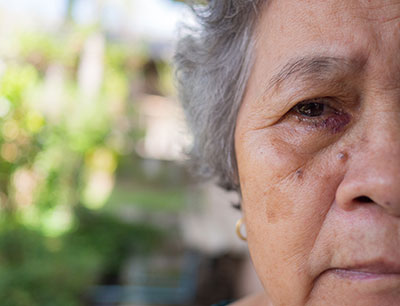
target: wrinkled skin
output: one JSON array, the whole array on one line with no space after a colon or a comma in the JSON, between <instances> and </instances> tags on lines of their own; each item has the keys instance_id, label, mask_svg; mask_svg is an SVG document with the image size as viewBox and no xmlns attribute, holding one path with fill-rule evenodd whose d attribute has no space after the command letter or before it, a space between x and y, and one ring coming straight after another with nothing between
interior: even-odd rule
<instances>
[{"instance_id":1,"label":"wrinkled skin","mask_svg":"<svg viewBox=\"0 0 400 306\"><path fill-rule=\"evenodd\" d=\"M248 245L255 268L266 292L259 300L239 305L338 305L387 306L400 305L400 1L388 0L274 0L264 7L255 31L255 61L238 117L235 134L235 144L243 202L243 211L248 239Z\"/></svg>"}]
</instances>

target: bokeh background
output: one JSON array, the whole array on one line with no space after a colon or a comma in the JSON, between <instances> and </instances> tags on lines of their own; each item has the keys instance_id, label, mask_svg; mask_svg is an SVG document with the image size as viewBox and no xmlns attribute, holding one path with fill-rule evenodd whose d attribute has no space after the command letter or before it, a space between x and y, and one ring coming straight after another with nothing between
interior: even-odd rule
<instances>
[{"instance_id":1,"label":"bokeh background","mask_svg":"<svg viewBox=\"0 0 400 306\"><path fill-rule=\"evenodd\" d=\"M234 299L258 289L259 285L250 266L245 244L234 235L234 224L241 214L230 206L237 200L236 195L225 193L210 182L196 182L187 172L185 152L190 146L191 138L186 130L182 111L177 100L171 65L179 22L196 23L184 2L166 0L0 0L0 303L4 306L153 305L208 305L226 299Z\"/></svg>"}]
</instances>

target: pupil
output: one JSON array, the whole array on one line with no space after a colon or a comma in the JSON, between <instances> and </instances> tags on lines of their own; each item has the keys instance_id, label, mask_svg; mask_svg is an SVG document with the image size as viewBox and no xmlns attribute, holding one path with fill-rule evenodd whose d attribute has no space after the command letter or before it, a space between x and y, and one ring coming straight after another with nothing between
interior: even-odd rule
<instances>
[{"instance_id":1,"label":"pupil","mask_svg":"<svg viewBox=\"0 0 400 306\"><path fill-rule=\"evenodd\" d=\"M309 103L300 105L299 106L297 111L303 115L310 117L321 116L324 110L324 104L318 103Z\"/></svg>"}]
</instances>

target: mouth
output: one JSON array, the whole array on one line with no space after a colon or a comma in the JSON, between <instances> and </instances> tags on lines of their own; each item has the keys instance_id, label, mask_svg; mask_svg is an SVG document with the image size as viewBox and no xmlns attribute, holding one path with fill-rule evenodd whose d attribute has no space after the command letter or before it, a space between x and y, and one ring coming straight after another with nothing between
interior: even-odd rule
<instances>
[{"instance_id":1,"label":"mouth","mask_svg":"<svg viewBox=\"0 0 400 306\"><path fill-rule=\"evenodd\" d=\"M332 268L325 271L336 276L340 278L351 280L371 280L385 278L383 279L392 278L400 278L400 263L391 263L383 261L376 261L372 262L338 268Z\"/></svg>"}]
</instances>

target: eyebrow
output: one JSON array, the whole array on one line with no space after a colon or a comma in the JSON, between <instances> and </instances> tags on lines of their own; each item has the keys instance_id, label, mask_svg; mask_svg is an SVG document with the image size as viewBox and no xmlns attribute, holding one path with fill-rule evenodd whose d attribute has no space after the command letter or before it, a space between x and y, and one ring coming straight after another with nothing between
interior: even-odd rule
<instances>
[{"instance_id":1,"label":"eyebrow","mask_svg":"<svg viewBox=\"0 0 400 306\"><path fill-rule=\"evenodd\" d=\"M267 90L280 87L283 83L287 83L289 81L295 81L296 79L307 80L312 78L316 78L319 80L331 79L340 72L345 73L357 71L363 67L366 61L361 58L329 57L328 56L313 56L309 57L302 57L293 59L287 62L270 80L267 85Z\"/></svg>"}]
</instances>

